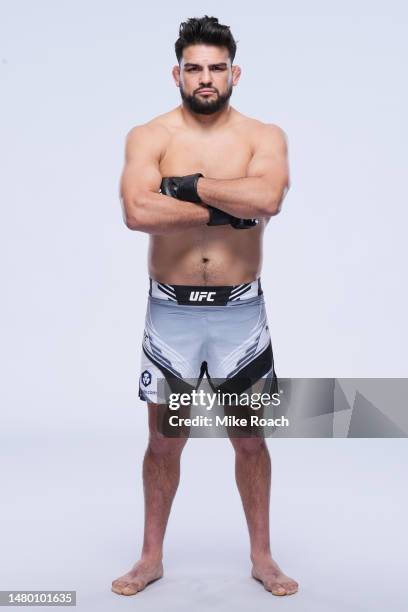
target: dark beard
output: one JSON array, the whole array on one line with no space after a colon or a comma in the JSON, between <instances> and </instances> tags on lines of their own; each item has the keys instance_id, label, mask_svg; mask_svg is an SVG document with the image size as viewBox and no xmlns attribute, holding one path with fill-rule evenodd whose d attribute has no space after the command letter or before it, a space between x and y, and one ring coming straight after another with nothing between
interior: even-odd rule
<instances>
[{"instance_id":1,"label":"dark beard","mask_svg":"<svg viewBox=\"0 0 408 612\"><path fill-rule=\"evenodd\" d=\"M181 84L180 85L180 93L183 101L190 110L195 113L209 115L215 113L225 107L228 101L231 96L233 87L231 86L225 94L219 94L215 100L210 101L199 98L193 95L186 95Z\"/></svg>"}]
</instances>

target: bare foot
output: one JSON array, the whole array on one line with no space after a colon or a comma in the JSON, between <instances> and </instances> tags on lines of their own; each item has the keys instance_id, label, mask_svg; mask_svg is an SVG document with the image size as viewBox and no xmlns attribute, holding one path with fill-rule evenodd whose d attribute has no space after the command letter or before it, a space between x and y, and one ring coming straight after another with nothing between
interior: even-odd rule
<instances>
[{"instance_id":1,"label":"bare foot","mask_svg":"<svg viewBox=\"0 0 408 612\"><path fill-rule=\"evenodd\" d=\"M144 589L148 584L162 577L163 575L163 566L161 561L150 561L142 559L137 562L131 570L126 574L117 579L112 582L112 591L118 594L125 595L133 595Z\"/></svg>"},{"instance_id":2,"label":"bare foot","mask_svg":"<svg viewBox=\"0 0 408 612\"><path fill-rule=\"evenodd\" d=\"M274 560L270 556L262 559L253 560L252 577L261 582L266 590L277 596L290 595L296 593L298 589L298 583L294 580L284 574Z\"/></svg>"}]
</instances>

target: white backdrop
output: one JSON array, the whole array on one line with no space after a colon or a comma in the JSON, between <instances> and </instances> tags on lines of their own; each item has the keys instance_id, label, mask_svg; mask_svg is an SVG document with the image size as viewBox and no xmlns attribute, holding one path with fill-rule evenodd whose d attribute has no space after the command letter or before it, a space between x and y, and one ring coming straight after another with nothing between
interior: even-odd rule
<instances>
[{"instance_id":1,"label":"white backdrop","mask_svg":"<svg viewBox=\"0 0 408 612\"><path fill-rule=\"evenodd\" d=\"M50 513L47 522L35 524L43 542L51 542L50 522L54 516L48 495L58 480L59 451L68 449L60 465L66 466L64 496L71 492L76 512L81 505L94 517L95 483L100 481L107 501L115 499L120 507L134 481L135 500L141 504L141 483L133 476L141 461L146 438L145 407L137 398L140 350L147 294L146 235L129 231L122 222L118 191L125 137L130 128L179 104L179 93L171 78L178 24L187 17L213 13L230 26L238 43L236 61L244 70L239 86L234 90L232 104L242 112L279 125L288 133L292 185L281 214L270 222L265 237L263 281L278 376L391 377L408 376L406 313L408 309L406 284L407 168L407 7L402 1L284 2L159 2L138 4L129 0L1 1L0 50L1 106L1 299L2 447L7 468L4 490L10 493L3 515L10 520L8 559L16 553L15 565L9 564L7 588L18 574L18 588L49 588L51 558L43 553L43 582L28 586L28 574L14 543L24 548L20 529L31 529L30 515L45 504ZM295 451L311 470L324 463L341 466L350 441L287 441L279 445L282 465ZM116 577L136 555L140 541L140 521L136 529L131 506L122 517L114 507L115 519L103 536L115 543L115 529L128 536L109 555L108 578ZM227 471L213 474L214 495L232 485L232 457L227 441L211 441L221 465L228 453ZM400 441L353 441L356 462L367 452L380 457L386 444L402 453L394 456L397 466L407 451ZM192 470L203 462L203 441L193 441L187 452ZM200 487L192 478L176 502L186 510ZM294 516L294 533L283 538L288 573L295 574L290 549L298 538ZM114 475L106 466L119 470L120 491L109 489ZM89 527L78 515L78 532L83 543ZM297 499L296 464L287 473ZM131 553L121 567L115 554L128 548ZM104 587L97 571L90 590ZM80 588L66 584L61 569L58 588ZM243 546L247 545L242 520L238 527ZM105 517L106 506L97 504L99 516ZM181 533L183 525L175 519L174 530ZM367 476L375 466L367 460Z\"/></svg>"}]
</instances>

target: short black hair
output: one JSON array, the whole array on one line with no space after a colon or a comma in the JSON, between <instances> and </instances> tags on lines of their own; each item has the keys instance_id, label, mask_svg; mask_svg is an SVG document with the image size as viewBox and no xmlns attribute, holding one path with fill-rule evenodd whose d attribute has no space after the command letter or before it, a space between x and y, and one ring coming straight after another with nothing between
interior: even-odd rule
<instances>
[{"instance_id":1,"label":"short black hair","mask_svg":"<svg viewBox=\"0 0 408 612\"><path fill-rule=\"evenodd\" d=\"M230 26L219 24L218 18L206 16L199 18L190 18L186 21L181 23L179 29L179 37L175 44L175 50L178 62L180 63L184 48L190 45L199 44L204 44L227 47L232 64L235 57L236 51L236 42L230 30Z\"/></svg>"}]
</instances>

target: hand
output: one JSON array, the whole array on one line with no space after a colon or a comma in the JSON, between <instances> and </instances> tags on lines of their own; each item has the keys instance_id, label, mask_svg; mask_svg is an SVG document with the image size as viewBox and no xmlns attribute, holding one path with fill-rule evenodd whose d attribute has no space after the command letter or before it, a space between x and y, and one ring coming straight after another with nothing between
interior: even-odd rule
<instances>
[{"instance_id":1,"label":"hand","mask_svg":"<svg viewBox=\"0 0 408 612\"><path fill-rule=\"evenodd\" d=\"M180 177L164 177L161 183L160 190L162 194L181 200L196 203L202 203L197 191L197 183L199 179L204 176L200 173ZM210 217L209 221L206 225L211 226L226 225L230 224L235 229L248 229L257 225L258 219L240 219L212 206L208 206Z\"/></svg>"},{"instance_id":2,"label":"hand","mask_svg":"<svg viewBox=\"0 0 408 612\"><path fill-rule=\"evenodd\" d=\"M210 214L210 219L207 225L210 226L225 225L229 224L235 229L248 229L257 225L258 221L257 219L242 219L238 218L212 206L208 206Z\"/></svg>"},{"instance_id":3,"label":"hand","mask_svg":"<svg viewBox=\"0 0 408 612\"><path fill-rule=\"evenodd\" d=\"M258 219L241 219L236 217L232 217L231 224L234 229L248 229L252 227L255 227L258 223Z\"/></svg>"},{"instance_id":4,"label":"hand","mask_svg":"<svg viewBox=\"0 0 408 612\"><path fill-rule=\"evenodd\" d=\"M200 173L179 177L164 177L161 183L160 190L162 194L181 200L196 203L200 203L202 202L197 192L197 183L199 179L204 176Z\"/></svg>"}]
</instances>

